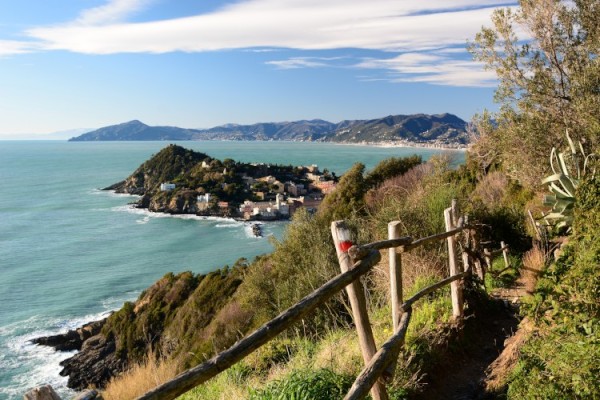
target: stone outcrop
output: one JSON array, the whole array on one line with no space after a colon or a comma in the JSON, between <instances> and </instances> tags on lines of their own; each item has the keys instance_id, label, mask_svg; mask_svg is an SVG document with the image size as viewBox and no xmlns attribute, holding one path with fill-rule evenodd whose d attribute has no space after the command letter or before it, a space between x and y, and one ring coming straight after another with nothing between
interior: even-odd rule
<instances>
[{"instance_id":1,"label":"stone outcrop","mask_svg":"<svg viewBox=\"0 0 600 400\"><path fill-rule=\"evenodd\" d=\"M60 373L61 376L68 376L68 387L81 390L91 386L104 387L112 377L123 371L127 365L126 361L118 357L115 351L116 347L114 339L108 339L101 333L86 340L83 345L81 351L70 358L65 360L59 364L64 368Z\"/></svg>"},{"instance_id":2,"label":"stone outcrop","mask_svg":"<svg viewBox=\"0 0 600 400\"><path fill-rule=\"evenodd\" d=\"M100 333L102 327L106 321L106 319L101 320L88 323L77 329L68 331L67 333L43 337L37 338L32 340L32 343L40 345L49 346L59 351L66 351L81 350L84 341Z\"/></svg>"},{"instance_id":3,"label":"stone outcrop","mask_svg":"<svg viewBox=\"0 0 600 400\"><path fill-rule=\"evenodd\" d=\"M23 400L62 400L50 385L45 385L33 389L24 394Z\"/></svg>"}]
</instances>

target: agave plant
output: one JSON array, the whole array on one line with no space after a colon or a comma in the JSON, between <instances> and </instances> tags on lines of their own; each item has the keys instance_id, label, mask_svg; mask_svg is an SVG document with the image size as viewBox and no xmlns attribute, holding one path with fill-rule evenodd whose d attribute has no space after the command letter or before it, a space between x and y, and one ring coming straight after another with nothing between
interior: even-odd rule
<instances>
[{"instance_id":1,"label":"agave plant","mask_svg":"<svg viewBox=\"0 0 600 400\"><path fill-rule=\"evenodd\" d=\"M569 156L562 152L557 152L556 148L552 149L550 157L550 164L554 174L542 180L542 184L548 184L549 189L552 194L544 195L544 205L552 207L551 212L543 217L549 225L554 225L558 228L567 228L567 232L570 232L573 219L573 209L575 201L575 194L581 180L589 173L593 174L595 171L588 171L588 165L591 159L597 155L593 154L586 154L580 141L577 148L574 144L567 130L566 135L571 152Z\"/></svg>"}]
</instances>

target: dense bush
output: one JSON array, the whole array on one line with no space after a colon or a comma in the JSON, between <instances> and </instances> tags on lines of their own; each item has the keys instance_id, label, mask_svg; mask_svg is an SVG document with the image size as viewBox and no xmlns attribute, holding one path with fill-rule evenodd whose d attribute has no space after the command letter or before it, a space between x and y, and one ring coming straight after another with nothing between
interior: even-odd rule
<instances>
[{"instance_id":1,"label":"dense bush","mask_svg":"<svg viewBox=\"0 0 600 400\"><path fill-rule=\"evenodd\" d=\"M536 323L537 329L523 349L521 358L509 386L509 399L533 399L600 398L600 389L597 379L600 374L600 278L599 272L600 265L600 177L595 177L584 182L578 191L575 207L574 234L559 260L545 271L537 287L534 298L526 305L526 312Z\"/></svg>"}]
</instances>

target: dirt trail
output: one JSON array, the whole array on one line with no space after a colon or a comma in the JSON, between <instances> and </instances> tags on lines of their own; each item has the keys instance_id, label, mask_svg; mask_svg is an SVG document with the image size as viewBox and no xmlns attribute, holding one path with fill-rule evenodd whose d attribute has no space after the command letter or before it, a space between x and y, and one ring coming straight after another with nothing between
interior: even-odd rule
<instances>
[{"instance_id":1,"label":"dirt trail","mask_svg":"<svg viewBox=\"0 0 600 400\"><path fill-rule=\"evenodd\" d=\"M522 322L518 314L520 299L527 294L527 283L521 277L512 287L499 289L491 293L492 301L477 299L471 300L464 325L459 335L457 347L448 349L447 358L434 370L429 372L425 379L427 383L424 391L414 398L420 399L477 400L489 400L503 398L502 393L504 389L501 385L516 360L518 350L528 332L526 320Z\"/></svg>"}]
</instances>

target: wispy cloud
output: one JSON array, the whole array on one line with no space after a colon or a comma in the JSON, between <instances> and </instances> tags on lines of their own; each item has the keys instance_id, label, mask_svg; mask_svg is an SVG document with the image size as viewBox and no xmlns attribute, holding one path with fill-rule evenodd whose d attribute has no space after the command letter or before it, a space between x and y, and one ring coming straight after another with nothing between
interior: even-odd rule
<instances>
[{"instance_id":1,"label":"wispy cloud","mask_svg":"<svg viewBox=\"0 0 600 400\"><path fill-rule=\"evenodd\" d=\"M347 48L371 49L389 51L408 51L462 44L474 35L489 18L492 8L499 2L492 0L432 0L425 2L417 2L382 0L272 0L252 0L235 3L214 12L182 18L135 23L117 22L125 15L139 8L146 2L142 0L113 0L104 6L85 11L75 22L59 26L37 27L26 32L29 36L46 44L49 49L59 49L84 53L105 54L125 52L143 52L158 53L181 51L187 52L266 47L278 47L307 50Z\"/></svg>"},{"instance_id":2,"label":"wispy cloud","mask_svg":"<svg viewBox=\"0 0 600 400\"><path fill-rule=\"evenodd\" d=\"M39 49L39 45L35 43L23 41L5 40L0 40L0 57L5 56L23 54L32 52Z\"/></svg>"},{"instance_id":3,"label":"wispy cloud","mask_svg":"<svg viewBox=\"0 0 600 400\"><path fill-rule=\"evenodd\" d=\"M477 65L468 65L451 55L486 24L493 9L499 5L499 0L430 0L423 2L388 0L255 0L238 1L212 12L181 18L140 22L127 22L128 17L149 4L153 0L112 0L101 6L83 11L76 20L60 25L35 27L24 33L43 50L61 50L89 54L193 52L239 49L260 51L276 48L303 50L362 49L396 53L401 55L390 59L364 61L358 68L388 69L396 74L395 79L428 82L437 84L476 85L487 80L486 76ZM283 69L325 67L332 63L312 57L296 57L285 60L272 60L269 64ZM438 54L443 58L435 60L413 55L441 48ZM19 47L18 43L5 43L4 48L5 53L24 51L28 46ZM0 55L3 46L0 41Z\"/></svg>"},{"instance_id":4,"label":"wispy cloud","mask_svg":"<svg viewBox=\"0 0 600 400\"><path fill-rule=\"evenodd\" d=\"M83 11L77 19L76 18L75 24L86 26L89 25L108 25L114 23L123 21L133 13L138 11L150 3L151 0L110 0L107 4L89 9Z\"/></svg>"},{"instance_id":5,"label":"wispy cloud","mask_svg":"<svg viewBox=\"0 0 600 400\"><path fill-rule=\"evenodd\" d=\"M267 65L272 65L278 68L283 69L312 68L327 67L333 67L338 66L335 62L345 59L347 57L294 57L284 60L275 60L266 62Z\"/></svg>"},{"instance_id":6,"label":"wispy cloud","mask_svg":"<svg viewBox=\"0 0 600 400\"><path fill-rule=\"evenodd\" d=\"M421 82L439 85L471 87L494 87L497 83L494 72L484 70L481 64L468 60L453 59L449 57L447 52L442 51L434 53L405 53L392 58L382 59L368 59L356 65L357 68L366 69L378 69L386 71L386 80L394 82Z\"/></svg>"}]
</instances>

